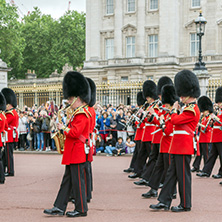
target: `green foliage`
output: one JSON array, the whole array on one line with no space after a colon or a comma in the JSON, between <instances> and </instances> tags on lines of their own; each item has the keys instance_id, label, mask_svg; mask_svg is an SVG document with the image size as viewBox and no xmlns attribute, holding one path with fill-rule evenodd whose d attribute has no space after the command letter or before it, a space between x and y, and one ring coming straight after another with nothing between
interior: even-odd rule
<instances>
[{"instance_id":1,"label":"green foliage","mask_svg":"<svg viewBox=\"0 0 222 222\"><path fill-rule=\"evenodd\" d=\"M75 68L83 65L83 62L85 58L85 14L74 11L69 11L57 20L53 19L50 15L42 15L42 14L39 8L35 8L31 13L23 18L21 22L19 22L19 18L16 7L11 6L4 1L0 0L0 48L2 52L0 56L8 65L9 67L13 68L8 77L14 76L17 78L24 78L27 71L27 69L35 70L38 78L48 77L56 68L60 73L63 66L67 63Z\"/></svg>"}]
</instances>

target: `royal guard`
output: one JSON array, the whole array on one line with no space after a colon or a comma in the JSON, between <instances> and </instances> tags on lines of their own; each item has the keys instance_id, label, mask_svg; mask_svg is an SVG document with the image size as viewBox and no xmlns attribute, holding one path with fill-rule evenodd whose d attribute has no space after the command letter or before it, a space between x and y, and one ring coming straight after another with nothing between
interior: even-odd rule
<instances>
[{"instance_id":1,"label":"royal guard","mask_svg":"<svg viewBox=\"0 0 222 222\"><path fill-rule=\"evenodd\" d=\"M135 170L134 168L135 173L131 175L127 176L130 178L136 178L141 176L143 172L143 169L147 159L148 158L151 151L151 145L152 137L154 137L150 134L153 132L155 128L155 124L149 122L149 109L153 107L158 103L158 99L156 85L153 81L149 80L148 80L144 82L143 87L143 97L146 98L146 99L149 104L144 115L144 116L138 125L139 128L141 124L144 124L144 128L143 133L141 140L141 147L139 151L138 156L136 163Z\"/></svg>"},{"instance_id":2,"label":"royal guard","mask_svg":"<svg viewBox=\"0 0 222 222\"><path fill-rule=\"evenodd\" d=\"M153 197L157 197L157 191L160 185L161 180L164 181L170 162L169 148L172 140L173 134L173 125L171 122L170 111L174 103L180 99L176 96L176 94L175 89L173 85L166 85L162 88L161 99L166 111L166 113L160 116L159 125L160 128L163 133L162 137L160 141L160 149L157 161L153 171L149 179L149 181L148 186L152 188L146 193L142 194L142 197L149 198ZM174 198L175 196L175 192L174 192Z\"/></svg>"},{"instance_id":3,"label":"royal guard","mask_svg":"<svg viewBox=\"0 0 222 222\"><path fill-rule=\"evenodd\" d=\"M19 122L19 117L16 111L17 103L16 95L15 94L13 90L9 88L5 88L1 91L4 96L6 101L6 109L5 113L7 120L8 125L7 134L7 141L6 146L3 153L3 163L5 174L5 176L14 176L15 172L14 171L14 164L13 151L15 147L15 143L18 142L18 132L17 130Z\"/></svg>"},{"instance_id":4,"label":"royal guard","mask_svg":"<svg viewBox=\"0 0 222 222\"><path fill-rule=\"evenodd\" d=\"M96 123L96 115L95 110L93 106L95 105L96 101L96 86L93 80L89 78L86 78L90 86L91 92L91 99L88 105L87 109L91 117L90 120L90 149L89 153L87 157L85 173L86 175L86 182L87 198L87 202L91 202L90 201L92 198L93 182L92 171L92 167L91 163L93 160L93 133Z\"/></svg>"},{"instance_id":5,"label":"royal guard","mask_svg":"<svg viewBox=\"0 0 222 222\"><path fill-rule=\"evenodd\" d=\"M202 156L203 156L204 162L205 165L209 155L209 145L211 141L212 134L212 130L211 123L212 123L211 119L210 114L213 113L213 105L211 100L206 96L203 96L198 99L198 105L200 110L202 114L199 123L199 140L200 156L196 156L196 157L193 163L193 167L191 170L191 172L199 172L199 169Z\"/></svg>"},{"instance_id":6,"label":"royal guard","mask_svg":"<svg viewBox=\"0 0 222 222\"><path fill-rule=\"evenodd\" d=\"M218 174L212 176L216 179L222 178L222 110L221 112L222 104L222 87L219 87L216 91L215 102L217 105L216 116L213 112L210 116L213 121L213 129L211 142L212 144L212 149L211 149L209 157L201 172L196 174L197 176L202 177L208 177L210 176L215 163L218 156L219 156L220 162L220 167L218 171Z\"/></svg>"},{"instance_id":7,"label":"royal guard","mask_svg":"<svg viewBox=\"0 0 222 222\"><path fill-rule=\"evenodd\" d=\"M176 212L191 211L191 173L190 166L191 158L194 153L195 147L194 136L200 117L200 111L196 102L196 98L200 97L200 89L198 80L195 74L188 70L184 70L176 74L174 81L177 95L180 97L181 102L186 105L179 115L178 112L180 108L178 102L175 102L172 108L171 113L171 122L174 126L173 136L169 150L169 154L171 154L171 163L168 169L166 177L164 182L163 187L158 197L159 203L150 205L150 209L159 210L163 209L168 210L171 204L173 195L177 182L178 182L179 193L180 197L180 205L171 207L171 211Z\"/></svg>"},{"instance_id":8,"label":"royal guard","mask_svg":"<svg viewBox=\"0 0 222 222\"><path fill-rule=\"evenodd\" d=\"M124 172L129 173L134 172L134 170L136 162L141 145L141 139L143 134L143 130L144 124L140 124L139 126L140 119L142 118L142 114L145 108L146 103L146 99L144 99L143 94L142 92L138 92L137 95L137 104L139 108L139 109L136 114L132 114L135 115L131 118L133 118L132 122L134 122L134 126L136 129L135 137L134 140L136 144L131 161L130 166L128 169L123 170Z\"/></svg>"},{"instance_id":9,"label":"royal guard","mask_svg":"<svg viewBox=\"0 0 222 222\"><path fill-rule=\"evenodd\" d=\"M66 166L65 171L61 185L56 199L53 208L44 210L44 213L50 215L64 215L66 210L71 190L73 191L74 195L75 203L75 207L74 211L70 211L66 213L66 216L71 217L75 217L86 216L88 211L85 184L85 176L84 172L87 159L87 155L89 154L89 147L88 140L89 142L90 124L90 117L88 111L84 107L90 102L91 98L91 92L89 84L85 77L81 73L75 72L69 72L64 76L63 83L63 90L64 98L67 99L70 104L70 107L73 111L72 117L70 119L67 126L58 123L58 129L62 131L66 136L62 161L62 164Z\"/></svg>"},{"instance_id":10,"label":"royal guard","mask_svg":"<svg viewBox=\"0 0 222 222\"><path fill-rule=\"evenodd\" d=\"M4 96L0 91L0 184L4 184L5 180L4 167L3 168L2 157L2 149L4 148L6 140L6 131L8 127L7 122L7 120L4 112L6 109L6 101Z\"/></svg>"},{"instance_id":11,"label":"royal guard","mask_svg":"<svg viewBox=\"0 0 222 222\"><path fill-rule=\"evenodd\" d=\"M155 128L153 132L151 132L152 138L151 145L152 143L152 150L149 156L149 159L145 169L142 175L142 179L139 181L133 183L136 185L147 185L156 163L159 153L160 141L162 137L163 134L161 129L159 126L160 124L159 119L160 121L160 116L164 114L165 112L164 110L159 108L159 106L161 103L161 90L163 86L168 84L173 85L172 81L169 77L165 76L164 76L159 79L157 86L157 93L159 100L159 102L154 105L155 106L150 107L149 111L151 116L148 120L149 123L155 125Z\"/></svg>"}]
</instances>

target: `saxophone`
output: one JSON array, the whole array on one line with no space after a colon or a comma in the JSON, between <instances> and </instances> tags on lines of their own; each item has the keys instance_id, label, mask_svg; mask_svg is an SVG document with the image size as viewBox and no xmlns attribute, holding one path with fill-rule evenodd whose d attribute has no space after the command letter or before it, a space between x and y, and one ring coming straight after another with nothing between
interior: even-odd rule
<instances>
[{"instance_id":1,"label":"saxophone","mask_svg":"<svg viewBox=\"0 0 222 222\"><path fill-rule=\"evenodd\" d=\"M51 137L53 140L54 138L55 143L58 153L63 154L64 150L65 139L66 139L64 134L62 134L60 130L57 130ZM68 105L58 111L58 122L62 124L62 118L61 113L66 110L69 109L70 111L70 104L68 104Z\"/></svg>"}]
</instances>

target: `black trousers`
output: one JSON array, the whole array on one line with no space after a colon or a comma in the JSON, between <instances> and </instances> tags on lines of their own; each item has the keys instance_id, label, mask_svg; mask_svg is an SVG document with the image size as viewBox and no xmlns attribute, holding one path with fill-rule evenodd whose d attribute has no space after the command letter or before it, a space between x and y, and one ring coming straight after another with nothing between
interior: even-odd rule
<instances>
[{"instance_id":1,"label":"black trousers","mask_svg":"<svg viewBox=\"0 0 222 222\"><path fill-rule=\"evenodd\" d=\"M75 202L75 209L79 212L87 212L88 209L87 204L86 196L85 181L84 175L85 163L80 163L82 164L76 164L66 165L65 171L61 185L56 199L54 203L54 206L64 211L66 210L70 194L72 189L73 191Z\"/></svg>"},{"instance_id":2,"label":"black trousers","mask_svg":"<svg viewBox=\"0 0 222 222\"><path fill-rule=\"evenodd\" d=\"M156 164L157 159L159 154L159 150L160 144L152 144L152 148L151 152L149 156L149 160L146 165L145 169L142 175L142 178L148 181L149 181L151 175L153 171Z\"/></svg>"},{"instance_id":3,"label":"black trousers","mask_svg":"<svg viewBox=\"0 0 222 222\"><path fill-rule=\"evenodd\" d=\"M172 200L172 196L175 190L176 184L178 182L179 193L180 197L180 205L185 208L191 208L191 173L190 169L191 155L178 155L175 154L171 155L171 163L168 169L166 177L164 182L163 187L159 195L158 200L163 203L169 206L171 205Z\"/></svg>"},{"instance_id":4,"label":"black trousers","mask_svg":"<svg viewBox=\"0 0 222 222\"><path fill-rule=\"evenodd\" d=\"M2 157L4 172L8 173L9 174L14 175L14 161L13 154L14 146L14 142L9 142L11 143L6 143L6 146L3 152L3 156ZM7 172L6 170L7 167Z\"/></svg>"},{"instance_id":5,"label":"black trousers","mask_svg":"<svg viewBox=\"0 0 222 222\"><path fill-rule=\"evenodd\" d=\"M20 134L19 137L19 148L25 148L23 149L27 148L24 146L26 146L25 142L26 144L26 138L27 134Z\"/></svg>"},{"instance_id":6,"label":"black trousers","mask_svg":"<svg viewBox=\"0 0 222 222\"><path fill-rule=\"evenodd\" d=\"M140 175L142 175L146 161L150 154L151 150L151 143L150 141L148 142L142 142L141 145L140 151L139 151L137 160L136 165L135 172Z\"/></svg>"},{"instance_id":7,"label":"black trousers","mask_svg":"<svg viewBox=\"0 0 222 222\"><path fill-rule=\"evenodd\" d=\"M2 147L0 147L0 182L4 182L5 180L4 169L2 159Z\"/></svg>"},{"instance_id":8,"label":"black trousers","mask_svg":"<svg viewBox=\"0 0 222 222\"><path fill-rule=\"evenodd\" d=\"M130 165L131 166L129 167L134 169L136 164L136 162L140 148L141 144L141 140L137 141L135 141L136 144L133 154Z\"/></svg>"},{"instance_id":9,"label":"black trousers","mask_svg":"<svg viewBox=\"0 0 222 222\"><path fill-rule=\"evenodd\" d=\"M220 168L218 172L218 174L222 175L222 142L218 142L220 143L212 143L212 147L208 160L206 162L202 171L209 174L210 175L214 166L215 163L218 156L219 154L220 164Z\"/></svg>"},{"instance_id":10,"label":"black trousers","mask_svg":"<svg viewBox=\"0 0 222 222\"><path fill-rule=\"evenodd\" d=\"M170 164L170 155L167 153L159 153L157 161L153 171L149 179L149 186L154 189L157 190L159 187L160 182L165 180L166 174Z\"/></svg>"},{"instance_id":11,"label":"black trousers","mask_svg":"<svg viewBox=\"0 0 222 222\"><path fill-rule=\"evenodd\" d=\"M193 163L193 167L197 169L199 169L202 157L203 155L204 163L205 165L206 163L206 162L209 157L209 144L207 143L199 143L200 149L200 156L196 156L196 157Z\"/></svg>"},{"instance_id":12,"label":"black trousers","mask_svg":"<svg viewBox=\"0 0 222 222\"><path fill-rule=\"evenodd\" d=\"M51 137L50 139L50 133L45 133L44 131L43 135L44 141L44 145L46 148L50 146L50 141Z\"/></svg>"},{"instance_id":13,"label":"black trousers","mask_svg":"<svg viewBox=\"0 0 222 222\"><path fill-rule=\"evenodd\" d=\"M86 189L87 199L88 201L92 199L92 173L91 166L91 162L87 161L85 165L84 175L85 179L85 183Z\"/></svg>"}]
</instances>

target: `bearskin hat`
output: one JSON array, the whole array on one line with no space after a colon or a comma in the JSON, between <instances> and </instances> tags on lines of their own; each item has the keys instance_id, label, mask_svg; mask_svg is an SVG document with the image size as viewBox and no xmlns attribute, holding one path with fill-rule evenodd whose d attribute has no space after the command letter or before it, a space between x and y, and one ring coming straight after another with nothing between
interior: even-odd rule
<instances>
[{"instance_id":1,"label":"bearskin hat","mask_svg":"<svg viewBox=\"0 0 222 222\"><path fill-rule=\"evenodd\" d=\"M215 102L218 103L218 102L222 102L222 87L218 87L220 88L217 88L215 98Z\"/></svg>"},{"instance_id":2,"label":"bearskin hat","mask_svg":"<svg viewBox=\"0 0 222 222\"><path fill-rule=\"evenodd\" d=\"M143 96L143 92L138 92L137 95L137 104L138 106L142 106L146 101Z\"/></svg>"},{"instance_id":3,"label":"bearskin hat","mask_svg":"<svg viewBox=\"0 0 222 222\"><path fill-rule=\"evenodd\" d=\"M200 91L199 82L195 74L189 70L182 70L175 75L174 82L176 90L176 92L179 97L181 96L188 97L186 96L197 98L200 96Z\"/></svg>"},{"instance_id":4,"label":"bearskin hat","mask_svg":"<svg viewBox=\"0 0 222 222\"><path fill-rule=\"evenodd\" d=\"M6 101L4 96L0 91L0 110L5 111L6 109Z\"/></svg>"},{"instance_id":5,"label":"bearskin hat","mask_svg":"<svg viewBox=\"0 0 222 222\"><path fill-rule=\"evenodd\" d=\"M155 82L154 82L151 80L146 80L143 85L143 97L145 98L150 97L156 100L157 98L158 100L157 92L157 88Z\"/></svg>"},{"instance_id":6,"label":"bearskin hat","mask_svg":"<svg viewBox=\"0 0 222 222\"><path fill-rule=\"evenodd\" d=\"M179 101L179 97L176 95L176 91L175 88L172 84L168 84L163 86L161 91L162 101L163 104L170 104L171 106L177 101Z\"/></svg>"},{"instance_id":7,"label":"bearskin hat","mask_svg":"<svg viewBox=\"0 0 222 222\"><path fill-rule=\"evenodd\" d=\"M64 98L67 99L70 97L77 97L79 96L82 100L88 104L90 102L91 98L91 90L88 82L84 76L81 73L73 71L69 71L64 77L63 82L63 90Z\"/></svg>"},{"instance_id":8,"label":"bearskin hat","mask_svg":"<svg viewBox=\"0 0 222 222\"><path fill-rule=\"evenodd\" d=\"M17 106L17 99L15 94L13 90L9 88L3 88L2 91L1 91L5 98L6 102L6 104L11 104L15 109Z\"/></svg>"},{"instance_id":9,"label":"bearskin hat","mask_svg":"<svg viewBox=\"0 0 222 222\"><path fill-rule=\"evenodd\" d=\"M160 78L157 85L157 95L161 95L161 90L163 86L169 84L169 85L173 85L173 83L171 79L167 76L164 76Z\"/></svg>"},{"instance_id":10,"label":"bearskin hat","mask_svg":"<svg viewBox=\"0 0 222 222\"><path fill-rule=\"evenodd\" d=\"M213 104L211 100L206 96L201 96L198 100L198 106L201 112L203 112L207 110L209 110L210 113L213 113Z\"/></svg>"},{"instance_id":11,"label":"bearskin hat","mask_svg":"<svg viewBox=\"0 0 222 222\"><path fill-rule=\"evenodd\" d=\"M91 107L93 107L95 105L96 101L96 86L93 80L89 78L86 78L90 86L91 92L91 99L88 105Z\"/></svg>"}]
</instances>

